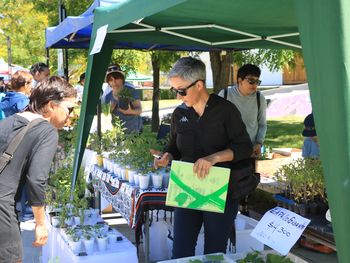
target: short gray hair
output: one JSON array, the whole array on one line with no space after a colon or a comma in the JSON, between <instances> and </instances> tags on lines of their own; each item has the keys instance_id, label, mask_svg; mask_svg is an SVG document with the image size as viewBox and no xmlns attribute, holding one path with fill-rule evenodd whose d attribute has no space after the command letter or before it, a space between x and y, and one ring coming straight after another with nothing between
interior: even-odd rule
<instances>
[{"instance_id":1,"label":"short gray hair","mask_svg":"<svg viewBox=\"0 0 350 263\"><path fill-rule=\"evenodd\" d=\"M200 60L190 57L183 57L178 60L174 65L170 71L168 75L168 78L179 77L187 81L193 82L197 80L203 80L205 83L206 75L205 64Z\"/></svg>"}]
</instances>

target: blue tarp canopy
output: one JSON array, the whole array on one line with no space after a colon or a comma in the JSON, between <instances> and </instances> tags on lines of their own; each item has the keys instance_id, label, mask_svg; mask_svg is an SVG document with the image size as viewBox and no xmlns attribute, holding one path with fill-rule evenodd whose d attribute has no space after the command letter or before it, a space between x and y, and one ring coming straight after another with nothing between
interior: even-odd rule
<instances>
[{"instance_id":1,"label":"blue tarp canopy","mask_svg":"<svg viewBox=\"0 0 350 263\"><path fill-rule=\"evenodd\" d=\"M126 0L94 0L90 7L82 14L79 16L69 16L62 21L59 25L47 28L45 34L46 39L45 48L58 48L81 49L87 49L89 48L92 31L94 16L94 10L99 7L105 7L113 5L117 6L122 4ZM186 45L162 44L135 42L131 42L115 41L113 48L117 49L154 50L152 49L162 50L173 50L194 51L221 50L219 48L213 47L203 47L192 45ZM231 47L226 49L232 49Z\"/></svg>"}]
</instances>

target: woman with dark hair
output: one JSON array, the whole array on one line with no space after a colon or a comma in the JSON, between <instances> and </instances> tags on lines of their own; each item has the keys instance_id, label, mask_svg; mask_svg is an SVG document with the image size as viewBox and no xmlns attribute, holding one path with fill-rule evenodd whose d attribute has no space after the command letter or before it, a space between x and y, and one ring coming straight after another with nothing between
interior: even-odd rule
<instances>
[{"instance_id":1,"label":"woman with dark hair","mask_svg":"<svg viewBox=\"0 0 350 263\"><path fill-rule=\"evenodd\" d=\"M12 75L11 82L10 91L6 92L4 97L0 100L0 110L3 114L3 117L7 117L19 112L23 111L27 106L29 102L29 98L28 97L31 91L32 87L32 83L33 77L29 72L23 70L19 70ZM2 119L1 115L0 119Z\"/></svg>"},{"instance_id":2,"label":"woman with dark hair","mask_svg":"<svg viewBox=\"0 0 350 263\"><path fill-rule=\"evenodd\" d=\"M48 78L50 74L50 70L48 66L44 63L40 62L33 64L31 68L30 67L30 72L32 75L34 79L33 83L33 87L35 87L36 84L41 81Z\"/></svg>"},{"instance_id":3,"label":"woman with dark hair","mask_svg":"<svg viewBox=\"0 0 350 263\"><path fill-rule=\"evenodd\" d=\"M62 129L70 116L74 107L76 106L75 101L76 92L73 87L62 78L58 77L52 77L39 83L30 95L28 109L24 112L15 114L5 119L0 121L0 153L4 152L13 138L26 126L32 121L39 118L41 121L37 123L28 130L23 139L14 153L10 162L1 173L0 178L0 262L21 262L23 254L22 242L18 225L18 221L15 210L15 195L25 182L27 186L28 203L31 205L36 223L35 230L35 240L32 246L42 246L47 242L48 234L45 224L44 202L45 198L45 188L52 160L56 151L58 140L57 129Z\"/></svg>"}]
</instances>

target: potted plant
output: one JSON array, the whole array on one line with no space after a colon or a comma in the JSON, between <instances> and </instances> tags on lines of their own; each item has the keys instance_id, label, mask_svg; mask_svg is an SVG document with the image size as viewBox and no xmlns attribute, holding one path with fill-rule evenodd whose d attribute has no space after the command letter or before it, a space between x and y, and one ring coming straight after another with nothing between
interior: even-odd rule
<instances>
[{"instance_id":1,"label":"potted plant","mask_svg":"<svg viewBox=\"0 0 350 263\"><path fill-rule=\"evenodd\" d=\"M288 164L284 165L276 171L275 176L279 184L279 186L285 190L284 196L289 199L291 199L296 202L297 209L293 208L295 212L299 210L300 214L304 216L308 215L311 206L316 213L319 209L319 205L327 202L326 197L325 188L322 165L320 160L307 158L299 158ZM316 205L317 209L314 209Z\"/></svg>"},{"instance_id":2,"label":"potted plant","mask_svg":"<svg viewBox=\"0 0 350 263\"><path fill-rule=\"evenodd\" d=\"M258 251L254 251L254 252L249 253L242 259L237 260L237 263L294 263L288 257L275 254L269 253L265 255Z\"/></svg>"},{"instance_id":3,"label":"potted plant","mask_svg":"<svg viewBox=\"0 0 350 263\"><path fill-rule=\"evenodd\" d=\"M96 164L100 167L104 166L103 165L103 159L101 145L101 141L99 137L97 132L90 134L88 144L88 148L96 152Z\"/></svg>"},{"instance_id":4,"label":"potted plant","mask_svg":"<svg viewBox=\"0 0 350 263\"><path fill-rule=\"evenodd\" d=\"M71 249L73 253L73 254L78 255L81 251L82 242L78 234L76 233L74 233L71 237L68 242L69 246Z\"/></svg>"},{"instance_id":5,"label":"potted plant","mask_svg":"<svg viewBox=\"0 0 350 263\"><path fill-rule=\"evenodd\" d=\"M109 244L114 244L116 242L117 238L117 232L114 230L109 231L107 232L108 240Z\"/></svg>"},{"instance_id":6,"label":"potted plant","mask_svg":"<svg viewBox=\"0 0 350 263\"><path fill-rule=\"evenodd\" d=\"M94 249L94 239L95 239L89 231L85 231L83 235L84 237L83 243L85 248L85 252L89 255L93 253Z\"/></svg>"},{"instance_id":7,"label":"potted plant","mask_svg":"<svg viewBox=\"0 0 350 263\"><path fill-rule=\"evenodd\" d=\"M97 243L99 251L103 252L104 251L106 250L108 241L107 235L103 233L99 232L97 235Z\"/></svg>"},{"instance_id":8,"label":"potted plant","mask_svg":"<svg viewBox=\"0 0 350 263\"><path fill-rule=\"evenodd\" d=\"M135 100L133 96L132 91L129 89L123 88L118 94L118 105L120 108L125 110L129 108L130 107L132 107L131 103Z\"/></svg>"}]
</instances>

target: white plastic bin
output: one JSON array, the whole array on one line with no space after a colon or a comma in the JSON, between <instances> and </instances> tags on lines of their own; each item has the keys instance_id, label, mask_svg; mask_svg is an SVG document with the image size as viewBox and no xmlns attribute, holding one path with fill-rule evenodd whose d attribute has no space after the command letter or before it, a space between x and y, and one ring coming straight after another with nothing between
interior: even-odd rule
<instances>
[{"instance_id":1,"label":"white plastic bin","mask_svg":"<svg viewBox=\"0 0 350 263\"><path fill-rule=\"evenodd\" d=\"M242 215L243 214L238 214L235 222L237 227L236 230L236 253L248 253L254 251L263 251L264 249L264 244L257 240L255 238L250 235L255 227L257 225L258 221L246 216ZM245 223L241 223L244 219ZM244 229L240 228L244 225Z\"/></svg>"}]
</instances>

